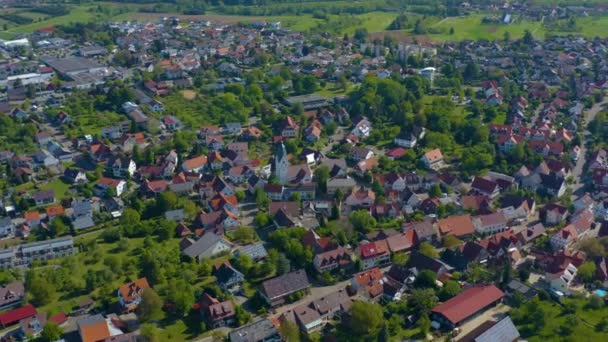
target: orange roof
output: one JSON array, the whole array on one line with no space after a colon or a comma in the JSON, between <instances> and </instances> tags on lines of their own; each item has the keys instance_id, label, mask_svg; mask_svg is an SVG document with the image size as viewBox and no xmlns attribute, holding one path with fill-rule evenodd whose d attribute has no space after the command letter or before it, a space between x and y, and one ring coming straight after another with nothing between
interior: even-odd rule
<instances>
[{"instance_id":1,"label":"orange roof","mask_svg":"<svg viewBox=\"0 0 608 342\"><path fill-rule=\"evenodd\" d=\"M36 220L40 219L40 213L36 211L29 211L24 214L24 217L26 221Z\"/></svg>"},{"instance_id":2,"label":"orange roof","mask_svg":"<svg viewBox=\"0 0 608 342\"><path fill-rule=\"evenodd\" d=\"M81 337L83 342L95 342L102 341L111 336L107 323L105 320L98 322L81 327L80 330Z\"/></svg>"},{"instance_id":3,"label":"orange roof","mask_svg":"<svg viewBox=\"0 0 608 342\"><path fill-rule=\"evenodd\" d=\"M141 296L142 292L138 291L140 289L143 291L145 289L150 288L146 278L144 277L123 285L119 288L122 298L128 301ZM133 291L135 288L137 291Z\"/></svg>"},{"instance_id":4,"label":"orange roof","mask_svg":"<svg viewBox=\"0 0 608 342\"><path fill-rule=\"evenodd\" d=\"M381 270L377 267L376 267L369 270L358 273L354 276L355 280L360 286L365 287L369 286L383 278L383 275Z\"/></svg>"},{"instance_id":5,"label":"orange roof","mask_svg":"<svg viewBox=\"0 0 608 342\"><path fill-rule=\"evenodd\" d=\"M425 153L425 158L430 162L435 162L440 160L444 158L443 157L440 149L435 149Z\"/></svg>"},{"instance_id":6,"label":"orange roof","mask_svg":"<svg viewBox=\"0 0 608 342\"><path fill-rule=\"evenodd\" d=\"M184 165L189 169L193 169L201 166L206 164L207 162L207 157L203 155L184 161Z\"/></svg>"},{"instance_id":7,"label":"orange roof","mask_svg":"<svg viewBox=\"0 0 608 342\"><path fill-rule=\"evenodd\" d=\"M474 226L472 222L471 218L469 214L464 215L452 216L439 220L438 225L441 235L452 235L459 236L470 235L474 233Z\"/></svg>"},{"instance_id":8,"label":"orange roof","mask_svg":"<svg viewBox=\"0 0 608 342\"><path fill-rule=\"evenodd\" d=\"M46 212L47 216L56 216L63 215L65 211L62 205L58 204L53 204L55 205L51 205L46 208Z\"/></svg>"}]
</instances>

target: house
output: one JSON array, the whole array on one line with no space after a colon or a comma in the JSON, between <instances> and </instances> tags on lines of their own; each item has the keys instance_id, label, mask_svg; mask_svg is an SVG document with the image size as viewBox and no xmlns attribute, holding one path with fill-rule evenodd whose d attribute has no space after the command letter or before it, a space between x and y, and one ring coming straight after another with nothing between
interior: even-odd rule
<instances>
[{"instance_id":1,"label":"house","mask_svg":"<svg viewBox=\"0 0 608 342\"><path fill-rule=\"evenodd\" d=\"M124 157L126 158L116 158L110 166L112 171L113 176L117 178L121 178L132 177L136 171L137 167L133 159Z\"/></svg>"},{"instance_id":2,"label":"house","mask_svg":"<svg viewBox=\"0 0 608 342\"><path fill-rule=\"evenodd\" d=\"M389 249L391 253L396 253L405 252L410 250L418 244L418 239L417 235L416 230L406 230L401 233L396 234L387 238L386 239Z\"/></svg>"},{"instance_id":3,"label":"house","mask_svg":"<svg viewBox=\"0 0 608 342\"><path fill-rule=\"evenodd\" d=\"M22 320L37 315L38 313L36 309L32 304L28 304L28 305L0 314L0 327L5 328L18 323Z\"/></svg>"},{"instance_id":4,"label":"house","mask_svg":"<svg viewBox=\"0 0 608 342\"><path fill-rule=\"evenodd\" d=\"M427 168L433 170L438 170L444 166L444 158L442 154L440 149L435 149L424 153L422 157L422 161Z\"/></svg>"},{"instance_id":5,"label":"house","mask_svg":"<svg viewBox=\"0 0 608 342\"><path fill-rule=\"evenodd\" d=\"M549 203L539 210L539 214L540 218L545 224L550 225L557 225L565 221L568 214L568 208L559 204L555 203Z\"/></svg>"},{"instance_id":6,"label":"house","mask_svg":"<svg viewBox=\"0 0 608 342\"><path fill-rule=\"evenodd\" d=\"M63 178L63 180L68 183L73 184L85 183L87 181L87 177L85 172L81 169L73 169L69 168L64 171Z\"/></svg>"},{"instance_id":7,"label":"house","mask_svg":"<svg viewBox=\"0 0 608 342\"><path fill-rule=\"evenodd\" d=\"M416 236L419 242L424 242L422 241L431 242L437 240L438 231L436 225L429 219L417 222L407 223L403 225L403 231L412 230L416 231Z\"/></svg>"},{"instance_id":8,"label":"house","mask_svg":"<svg viewBox=\"0 0 608 342\"><path fill-rule=\"evenodd\" d=\"M63 215L65 212L65 210L63 206L59 204L54 204L45 208L47 219L50 221L54 219L59 216Z\"/></svg>"},{"instance_id":9,"label":"house","mask_svg":"<svg viewBox=\"0 0 608 342\"><path fill-rule=\"evenodd\" d=\"M203 155L200 155L200 156L185 160L182 164L182 170L189 173L192 172L200 172L204 169L207 164L208 160L207 161L207 156Z\"/></svg>"},{"instance_id":10,"label":"house","mask_svg":"<svg viewBox=\"0 0 608 342\"><path fill-rule=\"evenodd\" d=\"M199 261L199 262L206 258L209 258L217 255L221 253L225 253L229 252L232 248L232 244L227 241L220 236L211 232L207 232L200 238L190 246L183 250L181 253L191 258Z\"/></svg>"},{"instance_id":11,"label":"house","mask_svg":"<svg viewBox=\"0 0 608 342\"><path fill-rule=\"evenodd\" d=\"M17 306L23 303L23 301L25 294L25 288L23 282L19 281L14 281L1 287L0 288L0 310L6 310L13 307Z\"/></svg>"},{"instance_id":12,"label":"house","mask_svg":"<svg viewBox=\"0 0 608 342\"><path fill-rule=\"evenodd\" d=\"M383 288L382 283L385 278L382 272L377 266L368 270L360 272L354 275L350 285L353 291L353 292L361 294L370 299L374 299L379 297L383 292Z\"/></svg>"},{"instance_id":13,"label":"house","mask_svg":"<svg viewBox=\"0 0 608 342\"><path fill-rule=\"evenodd\" d=\"M473 235L475 228L470 215L466 214L462 215L455 215L447 217L448 218L438 220L438 225L439 231L441 236L453 235L457 237L464 237Z\"/></svg>"},{"instance_id":14,"label":"house","mask_svg":"<svg viewBox=\"0 0 608 342\"><path fill-rule=\"evenodd\" d=\"M176 209L172 210L169 210L164 213L165 220L166 219L170 221L180 222L184 220L186 215L185 214L184 209Z\"/></svg>"},{"instance_id":15,"label":"house","mask_svg":"<svg viewBox=\"0 0 608 342\"><path fill-rule=\"evenodd\" d=\"M449 273L454 270L454 268L440 260L432 258L420 253L417 251L413 251L410 255L407 263L407 267L416 269L416 272L419 272L423 270L430 270L436 273L438 277L440 277L445 274Z\"/></svg>"},{"instance_id":16,"label":"house","mask_svg":"<svg viewBox=\"0 0 608 342\"><path fill-rule=\"evenodd\" d=\"M93 192L98 196L103 196L108 195L108 190L111 189L116 196L121 196L127 189L127 183L123 180L114 179L110 178L102 177L98 182L93 188Z\"/></svg>"},{"instance_id":17,"label":"house","mask_svg":"<svg viewBox=\"0 0 608 342\"><path fill-rule=\"evenodd\" d=\"M565 295L571 295L570 287L577 274L578 269L573 265L570 262L566 267L556 272L546 272L545 279L552 290L560 292Z\"/></svg>"},{"instance_id":18,"label":"house","mask_svg":"<svg viewBox=\"0 0 608 342\"><path fill-rule=\"evenodd\" d=\"M300 330L308 334L320 329L328 322L332 320L341 318L342 315L349 310L353 303L352 299L350 298L345 290L338 290L318 299L297 307L290 311L285 312L279 319L283 322L287 320L293 322L299 326Z\"/></svg>"},{"instance_id":19,"label":"house","mask_svg":"<svg viewBox=\"0 0 608 342\"><path fill-rule=\"evenodd\" d=\"M505 295L500 289L493 285L477 285L464 291L458 295L441 304L438 305L432 309L432 319L436 321L449 330L460 325L476 315L501 301Z\"/></svg>"},{"instance_id":20,"label":"house","mask_svg":"<svg viewBox=\"0 0 608 342\"><path fill-rule=\"evenodd\" d=\"M53 190L41 190L32 194L32 198L34 201L36 206L42 206L48 204L54 203L56 199L55 198L55 194Z\"/></svg>"},{"instance_id":21,"label":"house","mask_svg":"<svg viewBox=\"0 0 608 342\"><path fill-rule=\"evenodd\" d=\"M35 315L21 320L19 322L20 327L19 328L18 334L26 338L30 337L35 338L39 337L43 329L47 322L47 317L45 313L39 313Z\"/></svg>"},{"instance_id":22,"label":"house","mask_svg":"<svg viewBox=\"0 0 608 342\"><path fill-rule=\"evenodd\" d=\"M24 213L24 215L25 223L30 227L38 226L39 225L41 221L41 217L39 212L34 210L30 211L28 211Z\"/></svg>"},{"instance_id":23,"label":"house","mask_svg":"<svg viewBox=\"0 0 608 342\"><path fill-rule=\"evenodd\" d=\"M213 275L216 277L216 281L222 290L227 291L233 293L237 292L240 288L242 284L246 277L240 272L232 267L232 265L228 262L224 262L214 269Z\"/></svg>"},{"instance_id":24,"label":"house","mask_svg":"<svg viewBox=\"0 0 608 342\"><path fill-rule=\"evenodd\" d=\"M390 263L390 251L386 240L375 241L361 244L358 248L359 255L362 262L362 269L369 269L373 267L380 266Z\"/></svg>"},{"instance_id":25,"label":"house","mask_svg":"<svg viewBox=\"0 0 608 342\"><path fill-rule=\"evenodd\" d=\"M282 305L287 302L287 297L297 292L307 292L310 286L310 284L306 272L303 270L298 270L296 271L290 272L263 282L261 286L260 293L262 296L271 307L276 307Z\"/></svg>"},{"instance_id":26,"label":"house","mask_svg":"<svg viewBox=\"0 0 608 342\"><path fill-rule=\"evenodd\" d=\"M357 184L355 180L351 178L333 178L328 180L326 184L327 194L333 196L339 189L343 194L352 192L351 191Z\"/></svg>"},{"instance_id":27,"label":"house","mask_svg":"<svg viewBox=\"0 0 608 342\"><path fill-rule=\"evenodd\" d=\"M108 323L104 317L100 314L96 314L94 315L88 316L78 319L77 324L79 334L82 342L94 342L105 341L112 336Z\"/></svg>"},{"instance_id":28,"label":"house","mask_svg":"<svg viewBox=\"0 0 608 342\"><path fill-rule=\"evenodd\" d=\"M227 326L232 324L235 322L236 312L233 304L231 300L220 301L205 292L202 297L199 303L201 313L210 328L217 328Z\"/></svg>"},{"instance_id":29,"label":"house","mask_svg":"<svg viewBox=\"0 0 608 342\"><path fill-rule=\"evenodd\" d=\"M560 230L551 237L550 241L551 247L555 250L561 250L571 245L579 240L579 235L574 225L570 224Z\"/></svg>"},{"instance_id":30,"label":"house","mask_svg":"<svg viewBox=\"0 0 608 342\"><path fill-rule=\"evenodd\" d=\"M489 179L482 177L477 176L473 181L471 185L472 190L477 193L492 199L496 198L500 193L500 186L495 182Z\"/></svg>"},{"instance_id":31,"label":"house","mask_svg":"<svg viewBox=\"0 0 608 342\"><path fill-rule=\"evenodd\" d=\"M350 269L353 265L353 261L349 252L343 247L340 246L334 249L316 254L313 259L313 264L317 272L321 273L327 271L331 271L337 269L346 270Z\"/></svg>"},{"instance_id":32,"label":"house","mask_svg":"<svg viewBox=\"0 0 608 342\"><path fill-rule=\"evenodd\" d=\"M359 117L353 121L354 125L353 129L351 130L351 134L358 138L365 138L369 136L371 132L372 126L371 122L365 117Z\"/></svg>"},{"instance_id":33,"label":"house","mask_svg":"<svg viewBox=\"0 0 608 342\"><path fill-rule=\"evenodd\" d=\"M241 247L234 253L237 257L242 254L247 255L255 262L261 261L267 257L268 253L264 246L264 242L259 242L257 243Z\"/></svg>"},{"instance_id":34,"label":"house","mask_svg":"<svg viewBox=\"0 0 608 342\"><path fill-rule=\"evenodd\" d=\"M349 157L351 160L358 161L362 161L367 160L371 158L375 155L373 151L371 149L363 147L356 146L351 149L349 153Z\"/></svg>"},{"instance_id":35,"label":"house","mask_svg":"<svg viewBox=\"0 0 608 342\"><path fill-rule=\"evenodd\" d=\"M262 319L255 322L240 327L231 331L228 336L230 342L278 342L282 341L279 332L273 323L267 319Z\"/></svg>"},{"instance_id":36,"label":"house","mask_svg":"<svg viewBox=\"0 0 608 342\"><path fill-rule=\"evenodd\" d=\"M278 128L280 136L287 138L292 138L297 136L299 132L299 126L294 119L293 119L289 116L288 115L285 119L280 122Z\"/></svg>"},{"instance_id":37,"label":"house","mask_svg":"<svg viewBox=\"0 0 608 342\"><path fill-rule=\"evenodd\" d=\"M401 132L394 140L394 144L401 147L408 148L413 148L417 145L418 141L422 139L426 133L425 128L415 128L415 129L408 131Z\"/></svg>"},{"instance_id":38,"label":"house","mask_svg":"<svg viewBox=\"0 0 608 342\"><path fill-rule=\"evenodd\" d=\"M376 193L370 189L361 188L354 191L349 194L345 200L345 204L352 207L359 207L368 208L374 204L376 199Z\"/></svg>"},{"instance_id":39,"label":"house","mask_svg":"<svg viewBox=\"0 0 608 342\"><path fill-rule=\"evenodd\" d=\"M132 282L127 283L120 286L117 292L118 301L123 312L130 312L136 310L141 302L144 290L150 288L146 277L143 278L140 278Z\"/></svg>"},{"instance_id":40,"label":"house","mask_svg":"<svg viewBox=\"0 0 608 342\"><path fill-rule=\"evenodd\" d=\"M473 218L473 222L475 229L477 233L486 235L489 234L493 234L504 231L507 227L507 220L503 212L498 212L485 215L480 215Z\"/></svg>"}]
</instances>

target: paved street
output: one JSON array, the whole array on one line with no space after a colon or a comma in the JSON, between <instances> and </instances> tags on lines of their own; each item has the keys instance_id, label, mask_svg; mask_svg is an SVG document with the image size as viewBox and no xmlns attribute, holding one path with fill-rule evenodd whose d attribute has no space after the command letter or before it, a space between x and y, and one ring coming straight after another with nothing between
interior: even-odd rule
<instances>
[{"instance_id":1,"label":"paved street","mask_svg":"<svg viewBox=\"0 0 608 342\"><path fill-rule=\"evenodd\" d=\"M470 320L464 324L460 327L461 331L456 338L457 341L462 338L485 322L489 320L498 321L503 318L504 318L506 314L511 308L504 304L499 304L499 305L483 312L483 313Z\"/></svg>"},{"instance_id":2,"label":"paved street","mask_svg":"<svg viewBox=\"0 0 608 342\"><path fill-rule=\"evenodd\" d=\"M608 103L608 99L605 98L602 102L597 103L590 109L586 113L584 122L585 122L584 136L585 142L581 146L581 153L579 158L572 172L572 175L575 181L575 183L572 188L573 188L573 195L582 195L582 189L584 185L584 181L582 183L583 169L586 163L587 154L587 150L586 146L591 133L587 129L587 124L594 120L595 116L602 110L604 105Z\"/></svg>"}]
</instances>

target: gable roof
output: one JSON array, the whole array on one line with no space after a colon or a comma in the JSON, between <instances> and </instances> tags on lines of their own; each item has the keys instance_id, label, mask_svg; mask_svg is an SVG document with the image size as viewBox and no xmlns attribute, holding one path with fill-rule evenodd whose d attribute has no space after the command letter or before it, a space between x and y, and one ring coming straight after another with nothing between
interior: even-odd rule
<instances>
[{"instance_id":1,"label":"gable roof","mask_svg":"<svg viewBox=\"0 0 608 342\"><path fill-rule=\"evenodd\" d=\"M442 315L453 324L456 324L470 317L489 305L498 301L504 297L504 293L494 285L479 285L468 289L458 295L439 305L432 309L432 312Z\"/></svg>"},{"instance_id":2,"label":"gable roof","mask_svg":"<svg viewBox=\"0 0 608 342\"><path fill-rule=\"evenodd\" d=\"M21 320L35 315L37 314L37 310L35 308L32 304L28 304L28 305L0 314L0 324L4 327L16 323Z\"/></svg>"},{"instance_id":3,"label":"gable roof","mask_svg":"<svg viewBox=\"0 0 608 342\"><path fill-rule=\"evenodd\" d=\"M474 233L474 226L472 221L470 215L466 214L465 215L451 216L444 219L440 219L438 222L438 226L441 234L444 235L452 235L459 236L470 235Z\"/></svg>"},{"instance_id":4,"label":"gable roof","mask_svg":"<svg viewBox=\"0 0 608 342\"><path fill-rule=\"evenodd\" d=\"M120 292L125 301L130 301L133 299L141 296L144 289L150 288L148 283L147 278L144 277L128 283L122 285L119 289Z\"/></svg>"},{"instance_id":5,"label":"gable roof","mask_svg":"<svg viewBox=\"0 0 608 342\"><path fill-rule=\"evenodd\" d=\"M270 300L308 288L310 285L306 272L303 270L297 270L266 281L262 283L262 291Z\"/></svg>"},{"instance_id":6,"label":"gable roof","mask_svg":"<svg viewBox=\"0 0 608 342\"><path fill-rule=\"evenodd\" d=\"M102 341L111 336L111 334L106 321L100 313L95 315L83 318L77 321L82 341L85 342L95 342Z\"/></svg>"},{"instance_id":7,"label":"gable roof","mask_svg":"<svg viewBox=\"0 0 608 342\"><path fill-rule=\"evenodd\" d=\"M222 237L212 232L207 232L199 239L195 243L183 250L184 254L192 258L195 258L203 254L217 243L221 241Z\"/></svg>"}]
</instances>

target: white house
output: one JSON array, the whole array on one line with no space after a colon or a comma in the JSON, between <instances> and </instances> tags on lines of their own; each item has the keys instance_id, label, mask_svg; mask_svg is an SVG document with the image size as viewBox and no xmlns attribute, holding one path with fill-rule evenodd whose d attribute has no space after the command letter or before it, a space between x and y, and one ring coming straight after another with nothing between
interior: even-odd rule
<instances>
[{"instance_id":1,"label":"white house","mask_svg":"<svg viewBox=\"0 0 608 342\"><path fill-rule=\"evenodd\" d=\"M546 280L549 284L550 288L556 291L558 291L566 295L570 294L569 288L577 273L577 268L571 264L567 264L569 265L563 270L559 272L555 273L550 273L546 274Z\"/></svg>"},{"instance_id":2,"label":"white house","mask_svg":"<svg viewBox=\"0 0 608 342\"><path fill-rule=\"evenodd\" d=\"M504 231L507 226L507 220L503 212L498 212L485 215L477 216L473 218L473 222L476 232L483 234L493 234Z\"/></svg>"},{"instance_id":3,"label":"white house","mask_svg":"<svg viewBox=\"0 0 608 342\"><path fill-rule=\"evenodd\" d=\"M199 261L205 258L209 258L217 255L223 252L229 252L232 248L232 244L231 244L220 236L217 235L211 232L206 232L201 238L194 242L183 250L182 253L190 257Z\"/></svg>"}]
</instances>

